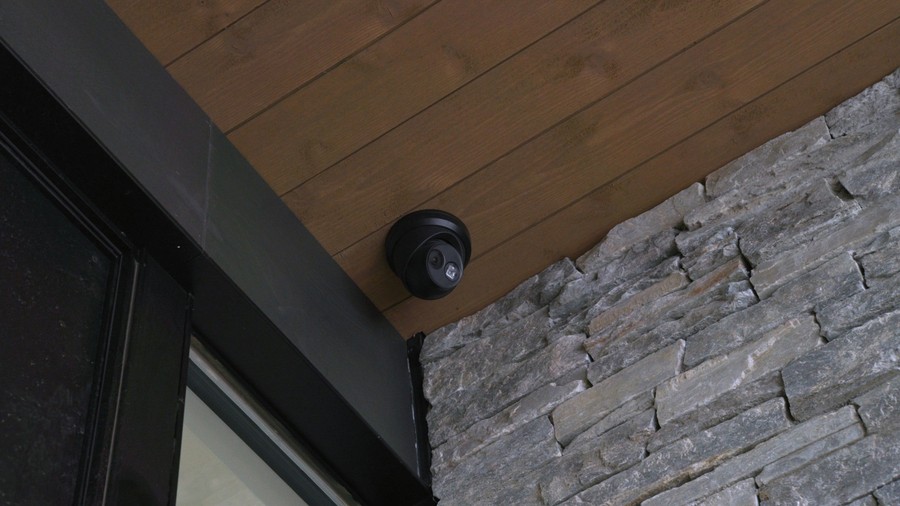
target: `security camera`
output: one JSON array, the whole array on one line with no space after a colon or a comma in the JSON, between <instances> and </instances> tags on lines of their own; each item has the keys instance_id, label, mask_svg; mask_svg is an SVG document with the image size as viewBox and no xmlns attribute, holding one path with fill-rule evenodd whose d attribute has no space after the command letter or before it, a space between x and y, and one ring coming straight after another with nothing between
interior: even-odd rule
<instances>
[{"instance_id":1,"label":"security camera","mask_svg":"<svg viewBox=\"0 0 900 506\"><path fill-rule=\"evenodd\" d=\"M388 263L410 293L419 298L432 300L447 296L459 283L471 254L471 244L468 231L463 223L456 217L446 212L435 210L421 210L404 216L393 225L389 232L385 243Z\"/></svg>"}]
</instances>

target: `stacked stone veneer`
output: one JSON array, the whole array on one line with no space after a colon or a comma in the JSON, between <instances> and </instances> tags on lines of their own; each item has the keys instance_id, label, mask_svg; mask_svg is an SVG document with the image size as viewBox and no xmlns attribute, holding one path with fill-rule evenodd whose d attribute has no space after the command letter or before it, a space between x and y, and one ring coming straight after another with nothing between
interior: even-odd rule
<instances>
[{"instance_id":1,"label":"stacked stone veneer","mask_svg":"<svg viewBox=\"0 0 900 506\"><path fill-rule=\"evenodd\" d=\"M433 449L433 489L441 504L642 504L647 506L777 504L900 504L900 161L900 71L797 131L785 134L726 166L657 207L614 228L600 244L576 261L562 260L485 309L427 337L423 350L430 443Z\"/></svg>"}]
</instances>

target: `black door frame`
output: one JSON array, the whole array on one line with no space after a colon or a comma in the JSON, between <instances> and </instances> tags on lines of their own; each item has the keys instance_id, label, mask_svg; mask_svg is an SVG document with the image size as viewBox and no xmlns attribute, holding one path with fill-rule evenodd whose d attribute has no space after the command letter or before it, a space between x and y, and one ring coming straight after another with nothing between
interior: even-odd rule
<instances>
[{"instance_id":1,"label":"black door frame","mask_svg":"<svg viewBox=\"0 0 900 506\"><path fill-rule=\"evenodd\" d=\"M0 89L0 111L20 129L22 136L52 159L67 160L62 174L134 244L145 249L194 297L193 325L205 342L300 441L306 443L363 504L413 505L431 503L423 419L413 416L414 400L422 405L412 381L405 343L306 231L274 203L278 199L266 188L258 190L258 176L245 172L229 174L240 185L252 177L250 201L266 203L254 219L272 216L301 237L300 249L289 259L266 259L272 263L302 263L310 286L300 287L297 307L303 314L295 329L273 321L268 300L260 299L239 270L242 257L226 258L205 240L199 241L190 221L180 218L165 192L151 190L119 156L114 156L97 128L88 128L70 102L61 99L59 85L48 72L72 43L64 37L56 41L60 54L46 55L35 49L44 37L54 37L39 27L23 28L15 24L30 16L49 25L68 26L84 20L86 37L104 38L103 44L115 43L109 33L123 30L102 2L69 3L37 0L0 5L0 67L4 79ZM207 123L210 157L240 158L224 137ZM365 363L365 357L342 356L357 347L390 359L391 364ZM258 240L250 233L227 236L228 241L253 244ZM337 357L328 357L330 342L346 339ZM75 55L85 60L80 68L90 69L93 54ZM301 349L303 345L319 357L315 365ZM218 197L206 190L199 198L208 203ZM209 215L203 218L204 229L218 225ZM310 342L298 342L295 333L300 332ZM296 249L297 244L287 242L284 247ZM354 393L356 382L362 390Z\"/></svg>"},{"instance_id":2,"label":"black door frame","mask_svg":"<svg viewBox=\"0 0 900 506\"><path fill-rule=\"evenodd\" d=\"M84 443L78 455L60 455L56 457L76 459L80 464L73 500L77 504L155 504L174 503L188 361L186 355L189 346L190 296L146 252L140 251L70 184L60 168L67 160L50 160L38 145L27 139L6 114L0 111L0 153L24 177L11 180L11 184L34 188L40 193L27 193L55 208L103 254L111 260L104 307L99 317L102 322L96 355L79 358L93 364L90 401L85 407ZM26 316L23 334L40 342L47 335L47 355L60 353L54 344L60 335L36 333ZM50 433L26 433L14 436L25 439L58 436ZM32 209L17 209L15 214L27 221ZM47 403L47 399L38 396L29 400L36 403ZM14 347L8 350L13 361L19 360ZM62 304L79 294L64 294ZM26 266L28 258L20 258Z\"/></svg>"}]
</instances>

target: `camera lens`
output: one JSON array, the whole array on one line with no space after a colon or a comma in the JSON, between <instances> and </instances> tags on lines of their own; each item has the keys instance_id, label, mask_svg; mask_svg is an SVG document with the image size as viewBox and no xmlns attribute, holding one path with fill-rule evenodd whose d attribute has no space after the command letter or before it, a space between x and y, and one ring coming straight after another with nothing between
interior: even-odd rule
<instances>
[{"instance_id":1,"label":"camera lens","mask_svg":"<svg viewBox=\"0 0 900 506\"><path fill-rule=\"evenodd\" d=\"M444 257L442 253L438 249L434 248L429 251L428 256L428 263L435 269L441 269L444 264Z\"/></svg>"}]
</instances>

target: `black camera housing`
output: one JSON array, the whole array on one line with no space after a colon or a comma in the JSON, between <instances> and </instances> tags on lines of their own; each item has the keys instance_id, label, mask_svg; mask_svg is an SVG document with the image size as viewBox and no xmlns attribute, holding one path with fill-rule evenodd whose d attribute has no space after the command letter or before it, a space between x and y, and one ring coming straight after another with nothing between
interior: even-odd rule
<instances>
[{"instance_id":1,"label":"black camera housing","mask_svg":"<svg viewBox=\"0 0 900 506\"><path fill-rule=\"evenodd\" d=\"M408 214L396 222L389 231L385 244L388 262L391 268L411 294L419 298L431 300L443 297L450 293L460 282L471 255L471 242L468 230L460 220L451 214L437 210L422 210Z\"/></svg>"}]
</instances>

